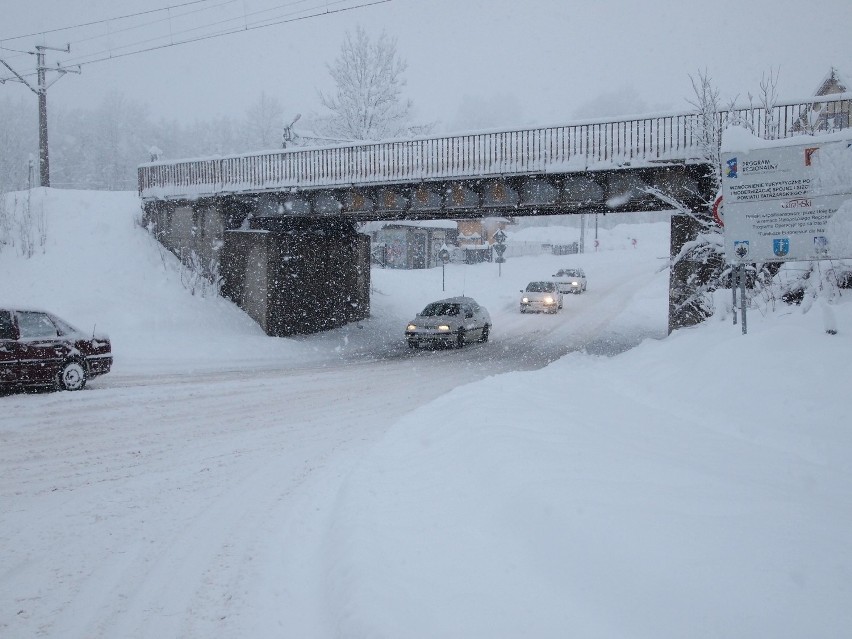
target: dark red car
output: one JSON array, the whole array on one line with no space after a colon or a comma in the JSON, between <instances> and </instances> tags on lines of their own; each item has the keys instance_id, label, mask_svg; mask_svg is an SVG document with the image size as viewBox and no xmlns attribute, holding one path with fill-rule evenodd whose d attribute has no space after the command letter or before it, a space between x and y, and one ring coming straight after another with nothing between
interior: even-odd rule
<instances>
[{"instance_id":1,"label":"dark red car","mask_svg":"<svg viewBox=\"0 0 852 639\"><path fill-rule=\"evenodd\" d=\"M86 334L54 315L43 311L0 308L0 388L40 386L53 386L66 390L79 390L85 387L87 379L110 372L113 360L110 340L104 336Z\"/></svg>"}]
</instances>

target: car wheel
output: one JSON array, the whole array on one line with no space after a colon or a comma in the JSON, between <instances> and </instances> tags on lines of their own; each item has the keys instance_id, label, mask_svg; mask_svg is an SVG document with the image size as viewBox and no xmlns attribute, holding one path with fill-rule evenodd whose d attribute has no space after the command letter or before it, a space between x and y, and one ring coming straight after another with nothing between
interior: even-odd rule
<instances>
[{"instance_id":1,"label":"car wheel","mask_svg":"<svg viewBox=\"0 0 852 639\"><path fill-rule=\"evenodd\" d=\"M480 341L484 343L488 341L489 337L490 327L488 324L485 324L482 329L482 331Z\"/></svg>"},{"instance_id":2,"label":"car wheel","mask_svg":"<svg viewBox=\"0 0 852 639\"><path fill-rule=\"evenodd\" d=\"M417 345L416 342L410 341L408 343L408 347L411 349L416 349Z\"/></svg>"},{"instance_id":3,"label":"car wheel","mask_svg":"<svg viewBox=\"0 0 852 639\"><path fill-rule=\"evenodd\" d=\"M465 330L461 327L458 332L457 339L457 345L456 343L457 348L463 348L463 347L465 343Z\"/></svg>"},{"instance_id":4,"label":"car wheel","mask_svg":"<svg viewBox=\"0 0 852 639\"><path fill-rule=\"evenodd\" d=\"M64 364L58 375L57 379L59 387L63 390L72 391L83 389L86 383L86 372L84 367L78 361L69 361Z\"/></svg>"}]
</instances>

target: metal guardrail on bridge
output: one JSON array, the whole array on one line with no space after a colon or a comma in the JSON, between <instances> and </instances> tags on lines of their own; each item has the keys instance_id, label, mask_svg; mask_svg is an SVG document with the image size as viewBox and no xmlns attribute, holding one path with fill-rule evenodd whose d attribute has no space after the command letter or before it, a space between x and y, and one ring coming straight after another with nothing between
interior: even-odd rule
<instances>
[{"instance_id":1,"label":"metal guardrail on bridge","mask_svg":"<svg viewBox=\"0 0 852 639\"><path fill-rule=\"evenodd\" d=\"M560 126L504 131L477 132L469 134L317 148L304 148L225 157L145 164L139 167L139 193L143 199L189 199L226 193L252 193L290 189L315 189L398 184L434 180L514 175L570 173L629 164L633 166L663 162L701 161L701 116L693 112L654 115L605 121L589 121ZM719 127L726 123L745 123L758 133L770 137L787 137L798 133L849 128L852 94L847 93L778 105L771 109L746 107L717 113Z\"/></svg>"}]
</instances>

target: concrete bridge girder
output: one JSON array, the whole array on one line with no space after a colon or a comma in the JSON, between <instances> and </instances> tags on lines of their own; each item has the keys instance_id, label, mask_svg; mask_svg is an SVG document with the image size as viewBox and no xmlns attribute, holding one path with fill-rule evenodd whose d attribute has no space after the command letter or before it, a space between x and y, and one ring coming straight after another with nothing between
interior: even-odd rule
<instances>
[{"instance_id":1,"label":"concrete bridge girder","mask_svg":"<svg viewBox=\"0 0 852 639\"><path fill-rule=\"evenodd\" d=\"M524 180L521 188L520 205L527 207L548 207L555 206L559 203L560 197L560 192L558 187L551 181L545 179L533 177Z\"/></svg>"},{"instance_id":2,"label":"concrete bridge girder","mask_svg":"<svg viewBox=\"0 0 852 639\"><path fill-rule=\"evenodd\" d=\"M581 208L593 206L601 206L605 198L605 186L591 174L568 175L563 182L562 187L562 191L563 201L571 208Z\"/></svg>"},{"instance_id":3,"label":"concrete bridge girder","mask_svg":"<svg viewBox=\"0 0 852 639\"><path fill-rule=\"evenodd\" d=\"M411 204L411 210L416 211L440 211L443 207L443 198L441 193L438 188L425 184L421 184L412 189Z\"/></svg>"},{"instance_id":4,"label":"concrete bridge girder","mask_svg":"<svg viewBox=\"0 0 852 639\"><path fill-rule=\"evenodd\" d=\"M312 200L312 213L320 215L337 215L341 213L343 209L343 204L336 194L330 191L321 191L313 195Z\"/></svg>"},{"instance_id":5,"label":"concrete bridge girder","mask_svg":"<svg viewBox=\"0 0 852 639\"><path fill-rule=\"evenodd\" d=\"M452 211L456 209L475 209L480 207L481 203L481 198L478 192L471 187L474 185L464 182L456 182L449 185L446 190L446 196L444 202L445 210Z\"/></svg>"},{"instance_id":6,"label":"concrete bridge girder","mask_svg":"<svg viewBox=\"0 0 852 639\"><path fill-rule=\"evenodd\" d=\"M388 188L378 190L376 205L376 210L380 212L390 212L405 211L409 206L409 198L399 190Z\"/></svg>"},{"instance_id":7,"label":"concrete bridge girder","mask_svg":"<svg viewBox=\"0 0 852 639\"><path fill-rule=\"evenodd\" d=\"M357 213L364 213L372 211L375 205L373 198L362 192L353 190L349 190L344 194L343 201L343 206L345 210Z\"/></svg>"},{"instance_id":8,"label":"concrete bridge girder","mask_svg":"<svg viewBox=\"0 0 852 639\"><path fill-rule=\"evenodd\" d=\"M517 207L520 201L518 191L507 181L503 179L488 180L482 188L481 205L485 208L494 208Z\"/></svg>"},{"instance_id":9,"label":"concrete bridge girder","mask_svg":"<svg viewBox=\"0 0 852 639\"><path fill-rule=\"evenodd\" d=\"M289 215L306 216L311 214L312 207L311 203L307 198L295 195L289 194L280 199L281 207L277 209L280 215Z\"/></svg>"}]
</instances>

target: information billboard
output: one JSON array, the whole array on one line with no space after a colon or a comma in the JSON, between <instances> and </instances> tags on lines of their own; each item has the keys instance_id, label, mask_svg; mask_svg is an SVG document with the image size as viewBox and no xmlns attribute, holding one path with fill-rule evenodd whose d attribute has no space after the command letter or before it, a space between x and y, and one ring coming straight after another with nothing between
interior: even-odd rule
<instances>
[{"instance_id":1,"label":"information billboard","mask_svg":"<svg viewBox=\"0 0 852 639\"><path fill-rule=\"evenodd\" d=\"M729 263L770 262L852 258L852 131L822 136L802 136L781 140L764 141L737 126L725 130L722 149L722 198L724 209L725 251Z\"/></svg>"}]
</instances>

